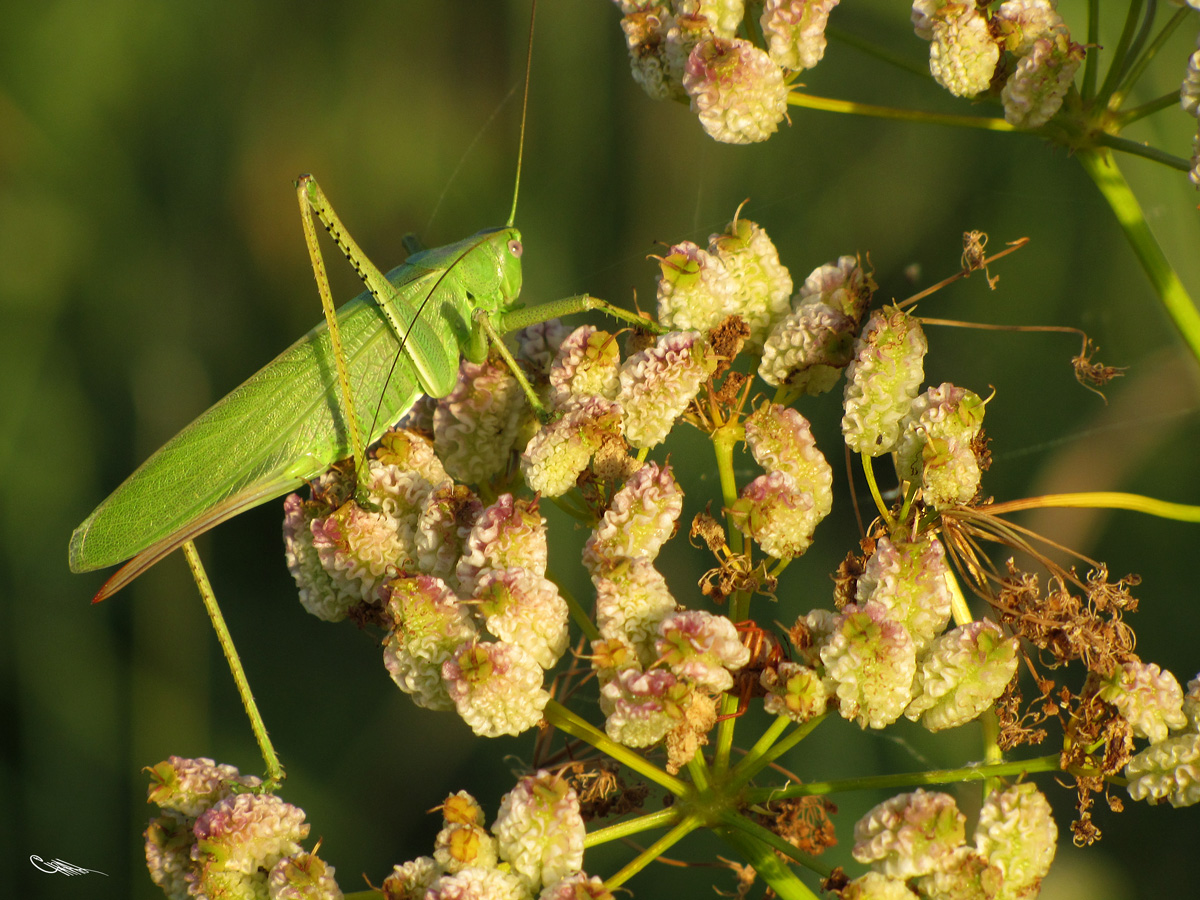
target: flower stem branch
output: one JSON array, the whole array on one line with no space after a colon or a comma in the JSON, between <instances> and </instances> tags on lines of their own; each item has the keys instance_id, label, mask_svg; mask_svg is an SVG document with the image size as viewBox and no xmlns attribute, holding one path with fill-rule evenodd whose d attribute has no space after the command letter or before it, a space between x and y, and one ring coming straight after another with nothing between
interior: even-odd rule
<instances>
[{"instance_id":1,"label":"flower stem branch","mask_svg":"<svg viewBox=\"0 0 1200 900\"><path fill-rule=\"evenodd\" d=\"M653 829L675 824L683 815L677 807L672 807L651 814L640 816L608 826L587 834L584 840L584 849L624 838Z\"/></svg>"},{"instance_id":2,"label":"flower stem branch","mask_svg":"<svg viewBox=\"0 0 1200 900\"><path fill-rule=\"evenodd\" d=\"M603 753L679 797L688 791L688 787L683 781L668 774L628 748L614 741L576 714L551 698L542 712L544 717L551 725L572 736L584 741Z\"/></svg>"},{"instance_id":3,"label":"flower stem branch","mask_svg":"<svg viewBox=\"0 0 1200 900\"><path fill-rule=\"evenodd\" d=\"M1143 513L1161 518L1200 524L1200 506L1176 503L1124 492L1080 492L1076 493L1053 494L996 503L988 507L988 512L997 515L1032 509L1051 508L1096 508L1121 509Z\"/></svg>"},{"instance_id":4,"label":"flower stem branch","mask_svg":"<svg viewBox=\"0 0 1200 900\"><path fill-rule=\"evenodd\" d=\"M1200 314L1154 237L1137 200L1110 154L1094 150L1079 150L1077 157L1110 206L1144 270L1150 279L1168 315L1172 320L1195 358L1200 362Z\"/></svg>"}]
</instances>

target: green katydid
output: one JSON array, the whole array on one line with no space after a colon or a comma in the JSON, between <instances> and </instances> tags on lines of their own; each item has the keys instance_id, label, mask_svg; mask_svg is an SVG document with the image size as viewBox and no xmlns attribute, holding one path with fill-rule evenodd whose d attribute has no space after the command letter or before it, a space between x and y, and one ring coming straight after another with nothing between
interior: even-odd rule
<instances>
[{"instance_id":1,"label":"green katydid","mask_svg":"<svg viewBox=\"0 0 1200 900\"><path fill-rule=\"evenodd\" d=\"M305 234L327 319L200 416L145 461L73 532L69 549L70 570L84 572L126 562L96 594L96 603L111 595L182 544L243 511L294 490L352 454L361 474L364 446L379 438L422 394L443 397L454 387L460 358L481 362L493 344L525 382L497 336L551 318L598 308L639 324L645 320L584 294L525 310L515 306L522 282L520 233L514 226L517 189L508 223L443 247L417 252L385 275L371 263L350 236L315 181L306 174L297 183ZM315 213L368 288L335 312L312 218Z\"/></svg>"}]
</instances>

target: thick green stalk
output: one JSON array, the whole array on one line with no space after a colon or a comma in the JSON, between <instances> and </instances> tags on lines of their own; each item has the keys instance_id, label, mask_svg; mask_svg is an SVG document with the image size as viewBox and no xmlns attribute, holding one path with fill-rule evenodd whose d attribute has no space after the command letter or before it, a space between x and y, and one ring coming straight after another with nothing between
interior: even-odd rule
<instances>
[{"instance_id":1,"label":"thick green stalk","mask_svg":"<svg viewBox=\"0 0 1200 900\"><path fill-rule=\"evenodd\" d=\"M682 817L682 813L677 806L614 824L588 833L583 841L585 849L653 829L675 824Z\"/></svg>"},{"instance_id":2,"label":"thick green stalk","mask_svg":"<svg viewBox=\"0 0 1200 900\"><path fill-rule=\"evenodd\" d=\"M1150 279L1165 309L1193 356L1200 362L1200 316L1193 301L1169 263L1151 231L1138 202L1111 155L1106 152L1087 149L1077 151L1076 157L1093 180L1110 206L1144 270Z\"/></svg>"},{"instance_id":3,"label":"thick green stalk","mask_svg":"<svg viewBox=\"0 0 1200 900\"><path fill-rule=\"evenodd\" d=\"M642 852L613 876L605 881L605 887L610 890L619 886L659 857L688 834L701 827L703 823L699 818L688 816L673 827L668 833Z\"/></svg>"}]
</instances>

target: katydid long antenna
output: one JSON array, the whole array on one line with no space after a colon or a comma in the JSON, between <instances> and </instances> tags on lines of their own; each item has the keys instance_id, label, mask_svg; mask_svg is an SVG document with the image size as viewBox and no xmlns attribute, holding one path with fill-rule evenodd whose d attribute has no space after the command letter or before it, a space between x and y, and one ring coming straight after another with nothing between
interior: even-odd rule
<instances>
[{"instance_id":1,"label":"katydid long antenna","mask_svg":"<svg viewBox=\"0 0 1200 900\"><path fill-rule=\"evenodd\" d=\"M529 29L524 91L523 96L519 137L517 165L512 207L509 218L506 224L511 227L515 224L515 219L521 174L529 92L535 21L537 2L533 0L531 7L531 16Z\"/></svg>"}]
</instances>

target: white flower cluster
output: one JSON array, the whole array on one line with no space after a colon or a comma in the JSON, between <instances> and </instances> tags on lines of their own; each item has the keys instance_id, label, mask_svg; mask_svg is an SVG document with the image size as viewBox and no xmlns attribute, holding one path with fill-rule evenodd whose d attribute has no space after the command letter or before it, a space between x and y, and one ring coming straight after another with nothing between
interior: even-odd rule
<instances>
[{"instance_id":1,"label":"white flower cluster","mask_svg":"<svg viewBox=\"0 0 1200 900\"><path fill-rule=\"evenodd\" d=\"M744 23L745 0L614 0L623 15L621 26L626 38L634 79L655 99L689 100L706 132L720 142L747 143L768 139L786 115L789 74L814 67L823 57L826 45L825 30L829 14L840 0L764 0L757 23ZM761 32L765 49L735 35L746 25Z\"/></svg>"},{"instance_id":2,"label":"white flower cluster","mask_svg":"<svg viewBox=\"0 0 1200 900\"><path fill-rule=\"evenodd\" d=\"M998 87L1008 123L1020 128L1035 129L1046 123L1060 108L1086 52L1082 46L1071 41L1070 33L1056 9L1056 0L1007 0L994 10L951 0L913 0L912 19L916 35L930 42L930 70L937 82L958 97L973 97Z\"/></svg>"},{"instance_id":3,"label":"white flower cluster","mask_svg":"<svg viewBox=\"0 0 1200 900\"><path fill-rule=\"evenodd\" d=\"M855 826L853 856L859 862L870 865L873 871L850 883L842 898L914 897L913 890L930 900L951 900L963 897L986 897L1001 900L1036 897L1056 852L1057 829L1048 802L1032 783L1023 783L989 794L980 810L972 844L966 843L965 818L951 795L921 790L891 798L869 811Z\"/></svg>"},{"instance_id":4,"label":"white flower cluster","mask_svg":"<svg viewBox=\"0 0 1200 900\"><path fill-rule=\"evenodd\" d=\"M436 840L434 853L396 866L382 884L383 896L418 900L613 900L601 881L581 871L585 830L576 793L562 777L543 771L520 779L516 787L502 798L499 813L490 830L485 828L483 811L473 797L464 790L450 796L440 808L444 825Z\"/></svg>"}]
</instances>

